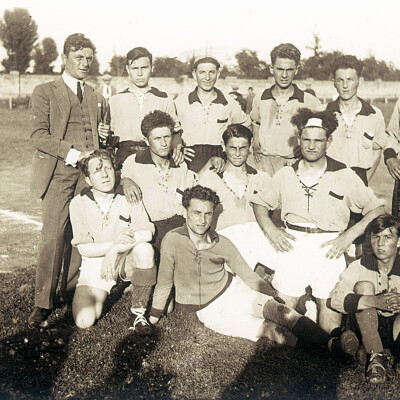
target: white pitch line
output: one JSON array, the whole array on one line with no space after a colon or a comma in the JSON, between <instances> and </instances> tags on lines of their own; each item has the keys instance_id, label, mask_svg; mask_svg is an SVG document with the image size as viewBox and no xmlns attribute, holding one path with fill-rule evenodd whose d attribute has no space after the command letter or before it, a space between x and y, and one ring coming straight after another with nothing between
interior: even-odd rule
<instances>
[{"instance_id":1,"label":"white pitch line","mask_svg":"<svg viewBox=\"0 0 400 400\"><path fill-rule=\"evenodd\" d=\"M0 209L0 215L2 215L11 219L15 220L20 221L26 224L31 224L36 226L40 228L42 227L42 223L35 220L31 218L31 216L21 213L4 210Z\"/></svg>"}]
</instances>

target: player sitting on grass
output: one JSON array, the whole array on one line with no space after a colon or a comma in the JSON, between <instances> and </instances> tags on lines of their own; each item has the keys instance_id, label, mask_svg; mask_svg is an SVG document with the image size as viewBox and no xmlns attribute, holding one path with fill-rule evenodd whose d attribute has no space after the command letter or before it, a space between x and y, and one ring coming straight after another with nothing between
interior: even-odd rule
<instances>
[{"instance_id":1,"label":"player sitting on grass","mask_svg":"<svg viewBox=\"0 0 400 400\"><path fill-rule=\"evenodd\" d=\"M400 309L400 259L397 251L400 246L400 233L399 224L392 215L381 215L373 220L367 229L367 236L370 241L372 252L355 261L341 274L340 279L333 292L331 301L332 307L343 313L349 314L350 325L359 336L364 346L368 356L368 365L366 372L366 380L371 383L381 383L385 381L387 368L389 368L388 359L384 354L384 349L390 349L395 359L396 369L400 373L400 319L399 315ZM364 356L364 363L367 362Z\"/></svg>"},{"instance_id":2,"label":"player sitting on grass","mask_svg":"<svg viewBox=\"0 0 400 400\"><path fill-rule=\"evenodd\" d=\"M302 159L291 166L285 166L276 172L270 185L253 196L254 211L261 228L274 248L279 252L272 285L289 306L296 308L299 299L305 292L305 288L310 285L318 306L318 323L328 333L340 332L341 315L328 307L326 301L346 266L343 254L355 239L364 233L366 226L377 216L384 213L383 206L384 202L376 197L371 189L366 187L354 171L342 164L326 156L326 151L332 141L332 133L337 127L337 121L333 114L328 112L314 112L308 109L300 109L291 121L298 129ZM269 217L269 210L276 210L280 205L282 209L281 217L287 229L276 227ZM361 220L346 231L349 221L350 211L364 215Z\"/></svg>"},{"instance_id":3,"label":"player sitting on grass","mask_svg":"<svg viewBox=\"0 0 400 400\"><path fill-rule=\"evenodd\" d=\"M154 229L141 202L133 206L127 203L125 196L115 190L115 157L106 150L95 150L92 154L80 161L79 166L86 178L86 182L90 185L90 189L86 189L72 200L70 206L70 215L73 231L73 237L72 244L77 247L82 257L82 261L79 278L72 306L75 323L81 328L89 328L100 318L105 300L118 279L130 280L133 286L132 303L131 307L132 315L132 323L131 327L137 334L148 334L152 333L152 328L144 316L152 288L156 281L156 269L154 265L154 255L153 248L150 243Z\"/></svg>"},{"instance_id":4,"label":"player sitting on grass","mask_svg":"<svg viewBox=\"0 0 400 400\"><path fill-rule=\"evenodd\" d=\"M161 249L161 261L149 321L156 323L164 311L172 286L175 285L176 309L195 312L201 321L209 328L223 334L247 338L254 341L261 337L267 337L278 342L294 346L299 338L306 342L329 348L333 351L351 350L355 340L357 347L358 342L353 332L349 331L340 338L332 338L313 321L274 299L276 292L269 283L259 277L247 264L230 240L210 229L215 209L220 203L218 195L210 189L198 185L184 191L182 203L185 209L186 224L167 233L162 242ZM225 262L237 276L234 276L224 268Z\"/></svg>"}]
</instances>

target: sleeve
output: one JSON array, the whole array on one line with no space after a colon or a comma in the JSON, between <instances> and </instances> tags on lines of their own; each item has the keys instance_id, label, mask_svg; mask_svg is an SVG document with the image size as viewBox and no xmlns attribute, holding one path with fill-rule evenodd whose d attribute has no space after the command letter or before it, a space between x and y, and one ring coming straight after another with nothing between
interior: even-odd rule
<instances>
[{"instance_id":1,"label":"sleeve","mask_svg":"<svg viewBox=\"0 0 400 400\"><path fill-rule=\"evenodd\" d=\"M387 148L393 148L397 154L400 150L400 131L399 133L400 128L399 123L400 125L400 99L399 99L396 104L393 110L389 123L387 127L387 133L389 136L387 144Z\"/></svg>"},{"instance_id":2,"label":"sleeve","mask_svg":"<svg viewBox=\"0 0 400 400\"><path fill-rule=\"evenodd\" d=\"M230 99L228 104L231 109L231 123L234 124L240 124L245 126L249 128L251 125L251 120L249 116L242 110L240 106L236 101L232 99L232 102Z\"/></svg>"},{"instance_id":3,"label":"sleeve","mask_svg":"<svg viewBox=\"0 0 400 400\"><path fill-rule=\"evenodd\" d=\"M78 195L70 202L69 211L70 218L73 232L72 246L76 246L80 244L93 243L94 239L85 223L85 208L81 201L81 197L82 196Z\"/></svg>"},{"instance_id":4,"label":"sleeve","mask_svg":"<svg viewBox=\"0 0 400 400\"><path fill-rule=\"evenodd\" d=\"M71 144L59 138L55 137L52 131L54 127L50 126L50 122L55 123L59 121L50 121L51 110L50 112L51 102L49 94L46 90L44 85L35 86L31 99L31 109L32 129L30 137L31 142L36 149L49 155L64 160L72 146Z\"/></svg>"},{"instance_id":5,"label":"sleeve","mask_svg":"<svg viewBox=\"0 0 400 400\"><path fill-rule=\"evenodd\" d=\"M358 308L358 304L361 296L354 293L354 286L358 281L362 280L361 275L361 268L360 261L356 260L347 267L342 273L339 281L334 288L331 293L331 306L339 312L344 313L352 313L356 312Z\"/></svg>"},{"instance_id":6,"label":"sleeve","mask_svg":"<svg viewBox=\"0 0 400 400\"><path fill-rule=\"evenodd\" d=\"M388 136L386 133L385 129L385 125L384 118L382 112L378 108L374 107L374 108L376 112L376 119L374 129L374 137L373 142L377 144L379 148L383 149L386 148Z\"/></svg>"},{"instance_id":7,"label":"sleeve","mask_svg":"<svg viewBox=\"0 0 400 400\"><path fill-rule=\"evenodd\" d=\"M276 292L269 283L260 277L257 273L253 271L243 258L237 249L231 241L227 238L221 235L220 236L220 241L223 251L226 256L226 260L229 267L233 272L237 274L246 285L255 291L268 295L275 296Z\"/></svg>"},{"instance_id":8,"label":"sleeve","mask_svg":"<svg viewBox=\"0 0 400 400\"><path fill-rule=\"evenodd\" d=\"M251 203L260 205L266 207L271 210L274 210L279 207L281 203L280 188L280 182L282 173L282 169L277 171L273 177L273 178L268 177L264 177L265 182L260 189L254 189L252 193L249 193L249 202Z\"/></svg>"},{"instance_id":9,"label":"sleeve","mask_svg":"<svg viewBox=\"0 0 400 400\"><path fill-rule=\"evenodd\" d=\"M134 176L133 171L135 170L136 160L136 154L133 154L128 157L127 157L122 166L121 174L121 178L128 178L134 180Z\"/></svg>"},{"instance_id":10,"label":"sleeve","mask_svg":"<svg viewBox=\"0 0 400 400\"><path fill-rule=\"evenodd\" d=\"M321 107L321 103L319 99L311 94L305 92L304 95L306 96L307 100L307 104L309 108L313 111L319 111ZM324 110L326 107L325 105Z\"/></svg>"},{"instance_id":11,"label":"sleeve","mask_svg":"<svg viewBox=\"0 0 400 400\"><path fill-rule=\"evenodd\" d=\"M175 124L174 129L174 133L179 133L183 130L182 129L179 119L178 119L176 107L174 101L168 95L166 107L166 111L174 120Z\"/></svg>"},{"instance_id":12,"label":"sleeve","mask_svg":"<svg viewBox=\"0 0 400 400\"><path fill-rule=\"evenodd\" d=\"M175 234L172 232L168 232L162 241L160 253L161 253L157 281L154 291L151 311L149 315L159 318L162 314L164 310L173 285L174 279L175 261L174 250L177 245L175 242Z\"/></svg>"},{"instance_id":13,"label":"sleeve","mask_svg":"<svg viewBox=\"0 0 400 400\"><path fill-rule=\"evenodd\" d=\"M347 187L350 189L349 198L348 196L349 207L352 212L360 214L365 215L369 212L381 206L385 205L385 201L382 199L378 199L371 188L365 186L361 179L358 177L354 171L348 169L347 171L350 177L349 183Z\"/></svg>"},{"instance_id":14,"label":"sleeve","mask_svg":"<svg viewBox=\"0 0 400 400\"><path fill-rule=\"evenodd\" d=\"M261 124L260 105L261 99L259 96L255 96L253 100L253 105L252 109L250 113L250 117L252 121L253 124L259 125Z\"/></svg>"},{"instance_id":15,"label":"sleeve","mask_svg":"<svg viewBox=\"0 0 400 400\"><path fill-rule=\"evenodd\" d=\"M135 205L130 205L130 211L131 219L134 230L135 231L147 230L150 231L154 236L155 229L154 224L150 221L147 213L145 209L142 201Z\"/></svg>"}]
</instances>

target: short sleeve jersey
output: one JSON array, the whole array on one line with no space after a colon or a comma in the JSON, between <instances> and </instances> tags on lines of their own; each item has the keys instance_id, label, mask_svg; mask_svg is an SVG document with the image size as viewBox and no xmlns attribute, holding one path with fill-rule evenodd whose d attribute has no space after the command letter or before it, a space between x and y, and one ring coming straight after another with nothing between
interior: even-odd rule
<instances>
[{"instance_id":1,"label":"short sleeve jersey","mask_svg":"<svg viewBox=\"0 0 400 400\"><path fill-rule=\"evenodd\" d=\"M293 224L300 223L312 223L326 231L343 231L347 229L350 216L350 211L364 215L380 206L384 205L384 200L378 199L370 188L366 187L354 171L344 165L326 156L327 160L327 166L317 183L310 187L305 185L300 179L298 174L299 160L291 166L287 166L277 171L272 179L270 188L264 188L259 192L253 194L251 201L257 204L263 205L272 210L282 206L282 220Z\"/></svg>"},{"instance_id":2,"label":"short sleeve jersey","mask_svg":"<svg viewBox=\"0 0 400 400\"><path fill-rule=\"evenodd\" d=\"M143 201L152 221L157 221L166 219L176 215L183 215L182 194L185 189L193 186L197 181L198 177L196 173L188 169L186 163L176 165L170 158L170 165L166 173L162 173L152 160L149 149L148 148L128 157L123 164L122 173L122 178L130 178L140 187L143 195Z\"/></svg>"},{"instance_id":3,"label":"short sleeve jersey","mask_svg":"<svg viewBox=\"0 0 400 400\"><path fill-rule=\"evenodd\" d=\"M294 150L298 143L296 135L296 129L290 122L292 117L299 108L308 108L315 111L320 105L320 101L314 96L299 89L297 85L293 85L294 89L293 94L283 105L279 105L274 97L272 91L275 85L254 97L252 110L250 116L254 124L260 126L259 135L261 150L264 155L280 156L290 158L294 158Z\"/></svg>"},{"instance_id":4,"label":"short sleeve jersey","mask_svg":"<svg viewBox=\"0 0 400 400\"><path fill-rule=\"evenodd\" d=\"M371 105L363 99L359 99L362 105L361 109L350 126L346 124L339 107L339 99L338 99L326 105L326 110L336 114L338 121L338 127L332 134L332 142L327 151L327 155L345 164L349 167L371 168L373 163L373 148L374 144L380 148L386 148L387 135L385 131L385 124L382 112L377 108Z\"/></svg>"},{"instance_id":5,"label":"short sleeve jersey","mask_svg":"<svg viewBox=\"0 0 400 400\"><path fill-rule=\"evenodd\" d=\"M122 92L110 98L109 103L109 113L111 120L111 129L117 137L118 135L121 142L129 140L136 141L142 141L145 139L141 131L141 124L143 117L152 111L159 110L168 113L175 120L175 132L180 131L180 126L173 101L167 94L151 86L148 91L141 95L136 94L128 88Z\"/></svg>"},{"instance_id":6,"label":"short sleeve jersey","mask_svg":"<svg viewBox=\"0 0 400 400\"><path fill-rule=\"evenodd\" d=\"M225 94L217 88L214 88L217 96L208 106L203 105L200 100L196 89L188 94L183 94L177 97L175 103L178 117L181 123L183 131L182 138L186 145L204 144L215 145L221 145L222 141L222 135L229 124L241 124L247 127L251 127L251 122L249 116L244 113L237 102L230 96Z\"/></svg>"},{"instance_id":7,"label":"short sleeve jersey","mask_svg":"<svg viewBox=\"0 0 400 400\"><path fill-rule=\"evenodd\" d=\"M107 213L103 213L99 206L94 199L93 192L89 189L84 189L81 194L73 198L70 204L70 216L73 232L73 238L72 243L75 247L80 244L91 243L102 243L115 240L119 233L125 229L130 227L135 231L148 230L154 233L154 225L150 222L142 201L135 205L130 205L126 200L125 196L121 194L115 194L109 209Z\"/></svg>"}]
</instances>

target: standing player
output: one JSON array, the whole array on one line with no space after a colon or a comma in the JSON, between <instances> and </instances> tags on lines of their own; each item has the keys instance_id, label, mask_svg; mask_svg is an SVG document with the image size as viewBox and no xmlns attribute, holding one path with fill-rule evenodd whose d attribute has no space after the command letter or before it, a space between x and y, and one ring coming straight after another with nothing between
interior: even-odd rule
<instances>
[{"instance_id":1,"label":"standing player","mask_svg":"<svg viewBox=\"0 0 400 400\"><path fill-rule=\"evenodd\" d=\"M213 160L211 159L208 166L200 175L199 183L214 190L221 200L221 204L216 210L215 215L218 221L213 221L213 226L215 226L218 233L223 235L230 239L253 270L258 262L274 269L276 253L267 240L256 221L250 201L252 194L270 186L271 178L266 172L256 170L247 164L247 160L250 153L252 142L252 132L246 127L239 124L231 124L223 134L224 149L226 154L226 164L225 169L222 173L210 168Z\"/></svg>"},{"instance_id":2,"label":"standing player","mask_svg":"<svg viewBox=\"0 0 400 400\"><path fill-rule=\"evenodd\" d=\"M400 329L400 261L398 251L400 244L399 225L396 219L390 215L381 215L373 220L367 229L368 236L371 244L372 252L351 263L340 276L340 280L333 291L331 301L332 307L342 313L349 314L351 326L361 339L368 356L368 366L366 372L367 381L374 384L384 382L386 378L386 370L390 367L384 354L384 349L390 349L397 365L396 369L400 372L400 339L399 335Z\"/></svg>"},{"instance_id":3,"label":"standing player","mask_svg":"<svg viewBox=\"0 0 400 400\"><path fill-rule=\"evenodd\" d=\"M229 124L236 123L242 124L249 127L251 123L249 118L241 109L238 103L230 96L225 94L214 86L220 74L220 64L212 55L197 57L194 63L192 74L197 83L197 87L191 93L180 95L175 101L178 117L182 125L183 132L182 139L184 144L190 148L185 150L186 156L190 157L189 168L197 173L206 163L210 158L215 156L222 157L222 135Z\"/></svg>"},{"instance_id":4,"label":"standing player","mask_svg":"<svg viewBox=\"0 0 400 400\"><path fill-rule=\"evenodd\" d=\"M291 119L298 109L304 107L312 109L317 109L320 103L316 97L299 89L292 81L299 70L301 53L295 46L289 43L277 45L271 52L271 63L270 70L274 77L275 84L254 97L252 110L250 116L253 122L254 146L254 155L257 169L264 171L273 176L275 172L284 166L293 164L295 160L295 151L297 144L295 128L291 124Z\"/></svg>"},{"instance_id":5,"label":"standing player","mask_svg":"<svg viewBox=\"0 0 400 400\"><path fill-rule=\"evenodd\" d=\"M363 63L353 56L347 55L336 58L331 70L334 84L339 96L336 100L327 104L326 110L335 113L338 120L338 128L332 133L332 143L327 151L327 155L353 169L360 177L367 186L379 163L382 148L386 145L387 138L383 116L380 110L359 97L357 93L360 84L363 80L362 75Z\"/></svg>"},{"instance_id":6,"label":"standing player","mask_svg":"<svg viewBox=\"0 0 400 400\"><path fill-rule=\"evenodd\" d=\"M129 78L129 87L122 92L112 97L109 102L111 125L111 130L115 135L119 137L119 148L116 155L118 164L120 167L128 156L135 153L139 150L147 147L140 128L143 117L151 111L156 110L160 110L169 114L175 120L174 133L180 132L180 126L176 114L175 107L173 101L166 93L161 91L154 87L149 86L153 65L153 61L152 54L146 49L142 47L136 47L128 52L126 58L126 68ZM173 148L181 143L179 134L174 135ZM176 153L180 152L180 146Z\"/></svg>"},{"instance_id":7,"label":"standing player","mask_svg":"<svg viewBox=\"0 0 400 400\"><path fill-rule=\"evenodd\" d=\"M31 188L35 196L41 198L43 224L42 233L42 241L39 251L36 273L35 307L28 320L28 325L32 327L47 326L47 319L54 306L57 285L62 265L63 273L62 292L66 292L67 280L71 281L78 271L80 264L80 257L76 249L70 249L71 229L68 212L69 202L85 185L84 178L76 167L78 161L99 147L99 133L105 140L107 133L97 129L103 116L102 112L105 100L97 96L93 89L84 82L93 61L95 49L93 43L82 34L72 34L65 40L62 57L65 69L61 77L51 82L35 87L31 100L33 118L31 136L31 143L36 149L33 160Z\"/></svg>"},{"instance_id":8,"label":"standing player","mask_svg":"<svg viewBox=\"0 0 400 400\"><path fill-rule=\"evenodd\" d=\"M128 203L124 196L115 191L115 157L106 150L96 150L89 156L81 160L79 165L90 189L86 189L72 200L70 206L70 214L73 231L73 245L77 247L82 257L82 263L72 306L73 316L78 327L85 328L92 326L101 315L105 300L118 279L131 280L133 288L131 309L132 315L131 329L139 334L150 334L153 330L144 315L151 294L152 288L156 281L156 269L154 263L154 251L150 243L154 229L141 202L133 206Z\"/></svg>"},{"instance_id":9,"label":"standing player","mask_svg":"<svg viewBox=\"0 0 400 400\"><path fill-rule=\"evenodd\" d=\"M333 114L326 112L313 112L307 109L302 109L292 118L293 124L298 128L302 159L291 166L284 167L276 173L272 179L272 185L254 195L254 211L260 226L272 245L279 253L274 277L272 283L289 306L295 308L306 287L310 285L314 296L317 300L318 316L318 323L326 332L330 333L340 326L341 315L327 307L326 300L346 266L343 254L357 237L363 234L369 222L384 211L382 206L384 202L376 198L371 189L366 187L358 176L343 164L326 156L326 152L332 141L332 133L337 127L337 121ZM277 228L269 217L268 210L273 210L280 206L282 210L282 219L286 225L286 229ZM350 211L363 214L364 218L347 230ZM328 251L323 247L329 247Z\"/></svg>"}]
</instances>

